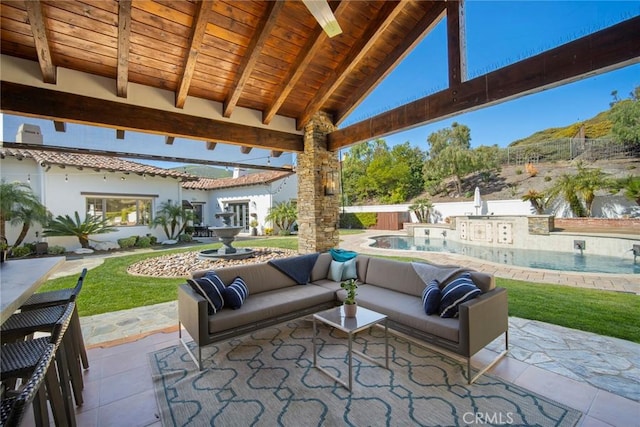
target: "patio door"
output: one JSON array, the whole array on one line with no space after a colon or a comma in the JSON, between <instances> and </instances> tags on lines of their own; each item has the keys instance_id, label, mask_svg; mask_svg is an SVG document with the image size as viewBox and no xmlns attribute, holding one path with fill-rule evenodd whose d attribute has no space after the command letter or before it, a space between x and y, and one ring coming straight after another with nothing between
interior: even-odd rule
<instances>
[{"instance_id":1,"label":"patio door","mask_svg":"<svg viewBox=\"0 0 640 427\"><path fill-rule=\"evenodd\" d=\"M231 218L231 225L234 226L243 227L243 232L249 232L249 223L250 219L249 214L249 202L244 202L240 203L228 203L228 211L235 213Z\"/></svg>"}]
</instances>

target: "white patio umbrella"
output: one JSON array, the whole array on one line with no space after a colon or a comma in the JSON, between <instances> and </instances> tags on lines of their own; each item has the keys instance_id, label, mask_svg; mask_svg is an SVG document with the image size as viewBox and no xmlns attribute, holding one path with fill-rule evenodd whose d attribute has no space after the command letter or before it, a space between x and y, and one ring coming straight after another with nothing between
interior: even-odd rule
<instances>
[{"instance_id":1,"label":"white patio umbrella","mask_svg":"<svg viewBox=\"0 0 640 427\"><path fill-rule=\"evenodd\" d=\"M478 213L478 209L481 208L482 204L481 198L480 191L479 187L476 186L474 196L474 206L476 210L476 216Z\"/></svg>"}]
</instances>

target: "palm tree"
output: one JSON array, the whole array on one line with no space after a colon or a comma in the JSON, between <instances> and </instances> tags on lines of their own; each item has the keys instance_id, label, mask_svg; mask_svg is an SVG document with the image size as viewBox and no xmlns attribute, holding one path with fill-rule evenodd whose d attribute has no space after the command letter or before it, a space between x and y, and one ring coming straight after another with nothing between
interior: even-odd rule
<instances>
[{"instance_id":1,"label":"palm tree","mask_svg":"<svg viewBox=\"0 0 640 427\"><path fill-rule=\"evenodd\" d=\"M544 214L544 210L546 206L547 201L544 194L533 189L530 189L526 194L522 196L522 201L529 201L535 210L536 214L540 215Z\"/></svg>"},{"instance_id":2,"label":"palm tree","mask_svg":"<svg viewBox=\"0 0 640 427\"><path fill-rule=\"evenodd\" d=\"M577 217L586 217L586 210L578 196L578 193L580 189L580 184L576 175L571 175L565 173L557 179L553 186L547 191L548 196L548 200L553 200L562 197L568 204L573 215Z\"/></svg>"},{"instance_id":3,"label":"palm tree","mask_svg":"<svg viewBox=\"0 0 640 427\"><path fill-rule=\"evenodd\" d=\"M17 182L6 183L3 179L0 183L0 236L5 236L6 232L6 221L13 221L15 216L19 216L18 211L22 208L38 208L42 206L37 198L28 184Z\"/></svg>"},{"instance_id":4,"label":"palm tree","mask_svg":"<svg viewBox=\"0 0 640 427\"><path fill-rule=\"evenodd\" d=\"M19 235L13 245L15 247L19 246L23 241L32 225L38 223L46 226L52 216L43 204L38 203L38 204L30 207L26 206L22 206L13 213L10 223L13 225L23 224Z\"/></svg>"},{"instance_id":5,"label":"palm tree","mask_svg":"<svg viewBox=\"0 0 640 427\"><path fill-rule=\"evenodd\" d=\"M151 224L152 227L161 226L168 239L173 240L177 239L180 234L184 233L189 221L193 220L195 215L192 210L185 210L180 203L173 204L170 200L161 204Z\"/></svg>"},{"instance_id":6,"label":"palm tree","mask_svg":"<svg viewBox=\"0 0 640 427\"><path fill-rule=\"evenodd\" d=\"M101 219L100 217L87 215L83 221L80 220L79 212L75 211L73 218L68 215L63 216L61 215L50 221L44 231L44 236L76 236L81 244L82 248L89 248L89 236L95 234L102 234L118 230L109 224L108 219Z\"/></svg>"},{"instance_id":7,"label":"palm tree","mask_svg":"<svg viewBox=\"0 0 640 427\"><path fill-rule=\"evenodd\" d=\"M291 226L297 219L297 208L296 204L290 201L287 201L278 203L273 207L269 209L269 212L265 219L268 221L272 221L280 230L280 234L289 234L289 230Z\"/></svg>"},{"instance_id":8,"label":"palm tree","mask_svg":"<svg viewBox=\"0 0 640 427\"><path fill-rule=\"evenodd\" d=\"M409 210L414 212L417 218L419 223L429 223L429 216L430 212L433 207L433 204L428 198L416 199L413 204L409 206Z\"/></svg>"},{"instance_id":9,"label":"palm tree","mask_svg":"<svg viewBox=\"0 0 640 427\"><path fill-rule=\"evenodd\" d=\"M595 196L595 192L598 190L612 187L612 184L608 178L607 174L603 172L598 168L592 169L584 168L581 163L578 166L578 172L576 176L578 193L583 197L586 207L586 216L591 216L593 203Z\"/></svg>"},{"instance_id":10,"label":"palm tree","mask_svg":"<svg viewBox=\"0 0 640 427\"><path fill-rule=\"evenodd\" d=\"M622 190L625 197L636 202L640 206L640 176L628 176L615 181L612 188L616 192Z\"/></svg>"}]
</instances>

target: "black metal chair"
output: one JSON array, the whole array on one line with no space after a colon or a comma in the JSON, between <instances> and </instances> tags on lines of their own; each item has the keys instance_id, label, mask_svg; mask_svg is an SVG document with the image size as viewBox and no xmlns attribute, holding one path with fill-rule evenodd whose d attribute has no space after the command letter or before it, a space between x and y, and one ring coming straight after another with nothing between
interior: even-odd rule
<instances>
[{"instance_id":1,"label":"black metal chair","mask_svg":"<svg viewBox=\"0 0 640 427\"><path fill-rule=\"evenodd\" d=\"M34 417L37 425L49 425L46 401L48 399L50 403L56 426L75 426L75 409L72 403L70 380L68 373L67 358L66 352L69 346L73 346L73 341L64 338L69 336L69 328L75 309L75 303L71 302L65 308L53 328L50 336L3 344L0 348L3 354L0 360L0 379L4 382L11 382L20 379L27 379L25 387L20 387L14 390L7 390L1 406L4 408L4 416L18 423L24 415L24 403L30 399L34 402ZM27 386L35 387L35 383L31 383L34 377L41 374L40 370L44 370L44 382L46 391L41 387L42 379L34 394L33 398L29 392L21 398L23 392L27 390ZM44 359L51 359L47 364ZM4 399L15 399L8 401Z\"/></svg>"},{"instance_id":2,"label":"black metal chair","mask_svg":"<svg viewBox=\"0 0 640 427\"><path fill-rule=\"evenodd\" d=\"M33 294L20 308L21 313L25 313L32 310L55 306L65 305L70 302L75 302L82 288L85 277L88 269L84 268L81 273L74 288L70 288ZM79 356L84 369L89 368L89 364L81 328L77 307L73 314L71 321L71 327L73 339L76 347L76 351ZM56 321L52 316L42 320L45 328ZM2 331L4 334L5 330L3 327Z\"/></svg>"}]
</instances>

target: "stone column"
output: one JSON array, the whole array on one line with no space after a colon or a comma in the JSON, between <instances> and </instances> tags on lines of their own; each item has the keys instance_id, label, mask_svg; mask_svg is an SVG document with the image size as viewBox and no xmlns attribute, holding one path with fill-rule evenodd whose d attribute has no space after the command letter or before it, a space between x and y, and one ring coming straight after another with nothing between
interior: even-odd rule
<instances>
[{"instance_id":1,"label":"stone column","mask_svg":"<svg viewBox=\"0 0 640 427\"><path fill-rule=\"evenodd\" d=\"M297 175L298 179L298 225L299 253L322 252L338 246L339 240L338 230L340 190L338 153L327 151L327 134L335 129L329 117L323 113L317 113L304 128L304 153L298 155ZM336 186L335 194L325 194L326 175L331 172L335 172Z\"/></svg>"}]
</instances>

